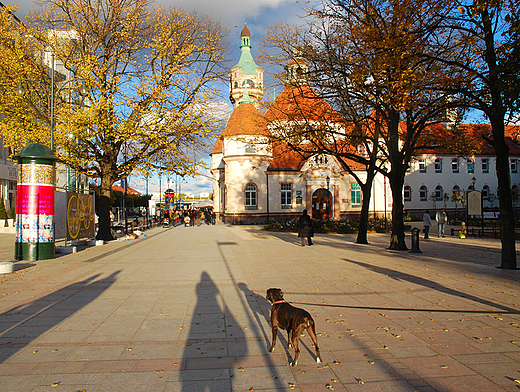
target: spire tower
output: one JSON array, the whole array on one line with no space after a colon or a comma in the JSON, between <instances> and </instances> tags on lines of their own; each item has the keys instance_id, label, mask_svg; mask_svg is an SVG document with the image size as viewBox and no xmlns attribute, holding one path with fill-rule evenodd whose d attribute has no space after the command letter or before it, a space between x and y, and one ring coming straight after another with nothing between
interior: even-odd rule
<instances>
[{"instance_id":1,"label":"spire tower","mask_svg":"<svg viewBox=\"0 0 520 392\"><path fill-rule=\"evenodd\" d=\"M244 103L244 96L247 95L247 99L258 109L260 108L260 102L264 96L263 87L263 70L257 66L251 53L251 35L246 23L240 34L241 46L241 56L238 64L231 68L230 81L230 99L235 107L242 101Z\"/></svg>"}]
</instances>

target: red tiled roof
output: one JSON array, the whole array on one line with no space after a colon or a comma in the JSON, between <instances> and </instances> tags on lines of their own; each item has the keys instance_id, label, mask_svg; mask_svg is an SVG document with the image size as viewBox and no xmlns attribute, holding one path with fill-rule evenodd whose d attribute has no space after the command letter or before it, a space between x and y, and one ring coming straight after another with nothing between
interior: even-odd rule
<instances>
[{"instance_id":1,"label":"red tiled roof","mask_svg":"<svg viewBox=\"0 0 520 392\"><path fill-rule=\"evenodd\" d=\"M118 191L123 193L125 192L124 188L123 188L119 185L113 185L111 188L112 191ZM140 195L141 193L134 189L130 187L128 187L127 193L132 194Z\"/></svg>"},{"instance_id":2,"label":"red tiled roof","mask_svg":"<svg viewBox=\"0 0 520 392\"><path fill-rule=\"evenodd\" d=\"M341 121L339 114L326 102L315 93L309 85L302 85L300 86L288 86L282 92L274 101L266 112L265 117L270 121L304 120L315 121Z\"/></svg>"},{"instance_id":3,"label":"red tiled roof","mask_svg":"<svg viewBox=\"0 0 520 392\"><path fill-rule=\"evenodd\" d=\"M266 118L250 103L242 103L232 113L225 129L221 134L220 137L244 135L257 136L265 136L270 137L271 135L268 129Z\"/></svg>"},{"instance_id":4,"label":"red tiled roof","mask_svg":"<svg viewBox=\"0 0 520 392\"><path fill-rule=\"evenodd\" d=\"M304 59L300 58L293 58L287 63L286 68L287 68L293 65L301 65L308 66L308 64Z\"/></svg>"},{"instance_id":5,"label":"red tiled roof","mask_svg":"<svg viewBox=\"0 0 520 392\"><path fill-rule=\"evenodd\" d=\"M460 130L464 133L464 137L460 140L466 145L464 146L473 155L494 155L495 152L492 146L486 141L486 137L492 139L492 132L490 124L469 124L465 123L460 125ZM456 150L456 146L452 146L448 143L441 142L450 136L450 131L442 124L434 124L429 127L421 139L424 144L428 145L430 140L433 146L421 150L422 153L439 154L457 154L461 152ZM520 155L520 125L511 125L505 127L505 139L511 155ZM467 151L462 151L462 153L467 153Z\"/></svg>"},{"instance_id":6,"label":"red tiled roof","mask_svg":"<svg viewBox=\"0 0 520 392\"><path fill-rule=\"evenodd\" d=\"M281 143L277 143L273 145L273 160L269 166L268 170L299 170L304 163L305 159L302 155L292 149L290 149L288 145Z\"/></svg>"},{"instance_id":7,"label":"red tiled roof","mask_svg":"<svg viewBox=\"0 0 520 392\"><path fill-rule=\"evenodd\" d=\"M223 141L221 136L220 136L216 139L214 147L210 155L223 153Z\"/></svg>"}]
</instances>

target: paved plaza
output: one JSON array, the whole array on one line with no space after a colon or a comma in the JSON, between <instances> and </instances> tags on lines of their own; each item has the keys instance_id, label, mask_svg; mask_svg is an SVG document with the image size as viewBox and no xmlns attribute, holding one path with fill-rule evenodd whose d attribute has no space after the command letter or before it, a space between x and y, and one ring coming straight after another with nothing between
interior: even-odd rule
<instances>
[{"instance_id":1,"label":"paved plaza","mask_svg":"<svg viewBox=\"0 0 520 392\"><path fill-rule=\"evenodd\" d=\"M389 234L370 234L369 245L355 245L355 235L316 235L314 247L301 247L295 234L265 232L258 226L217 226L162 228L149 229L146 237L128 241L115 241L44 261L16 263L17 272L0 276L0 391L18 392L43 391L91 392L176 391L212 392L241 391L422 391L518 391L520 386L520 272L496 269L500 262L499 240L449 237L420 242L422 253L388 251ZM288 349L284 330L274 353L267 352L271 339L268 304L263 296L269 287L280 287L289 302L297 302L312 314L317 324L318 339L324 363L317 365L309 336L303 336L298 367L288 366L294 350ZM0 258L12 261L14 234L0 234Z\"/></svg>"}]
</instances>

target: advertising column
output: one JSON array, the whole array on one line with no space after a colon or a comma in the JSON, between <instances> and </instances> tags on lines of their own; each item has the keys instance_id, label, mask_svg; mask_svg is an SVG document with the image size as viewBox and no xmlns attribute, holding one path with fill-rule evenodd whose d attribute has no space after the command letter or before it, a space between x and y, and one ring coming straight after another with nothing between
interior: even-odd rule
<instances>
[{"instance_id":1,"label":"advertising column","mask_svg":"<svg viewBox=\"0 0 520 392\"><path fill-rule=\"evenodd\" d=\"M16 215L17 213L16 225L15 260L29 260L33 261L54 258L55 245L54 240L54 202L55 180L55 164L56 158L50 149L38 143L26 146L16 157L19 165L17 191Z\"/></svg>"}]
</instances>

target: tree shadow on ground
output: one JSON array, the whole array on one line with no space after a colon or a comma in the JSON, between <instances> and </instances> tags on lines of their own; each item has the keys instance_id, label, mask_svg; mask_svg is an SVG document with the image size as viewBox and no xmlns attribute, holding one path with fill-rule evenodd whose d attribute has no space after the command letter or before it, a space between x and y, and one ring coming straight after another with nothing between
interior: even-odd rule
<instances>
[{"instance_id":1,"label":"tree shadow on ground","mask_svg":"<svg viewBox=\"0 0 520 392\"><path fill-rule=\"evenodd\" d=\"M105 278L96 280L100 275L94 275L81 281L70 284L52 293L31 302L13 308L0 315L0 362L4 362L30 343L49 331L93 301L111 286L116 280L119 270Z\"/></svg>"},{"instance_id":2,"label":"tree shadow on ground","mask_svg":"<svg viewBox=\"0 0 520 392\"><path fill-rule=\"evenodd\" d=\"M513 313L519 313L519 310L467 293L446 286L434 281L400 271L390 269L372 264L346 259L342 259L347 262L352 263L370 270L370 271L390 277L392 279L399 281L405 281L411 283L444 293L453 296L461 298L494 308Z\"/></svg>"}]
</instances>

